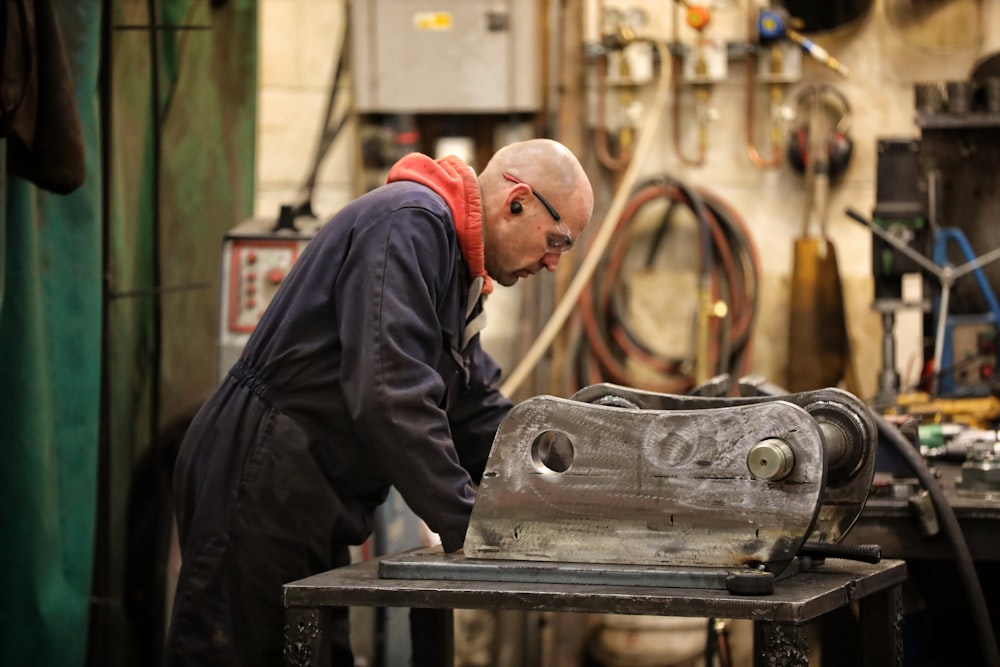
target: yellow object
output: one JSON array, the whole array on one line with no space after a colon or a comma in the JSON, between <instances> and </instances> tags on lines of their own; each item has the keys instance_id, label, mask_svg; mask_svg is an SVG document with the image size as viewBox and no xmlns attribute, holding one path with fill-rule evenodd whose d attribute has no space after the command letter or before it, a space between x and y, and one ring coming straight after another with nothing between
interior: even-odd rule
<instances>
[{"instance_id":1,"label":"yellow object","mask_svg":"<svg viewBox=\"0 0 1000 667\"><path fill-rule=\"evenodd\" d=\"M789 316L789 362L787 388L794 393L838 385L845 376L850 356L849 344L841 283L835 249L832 243L824 237L803 236L795 240Z\"/></svg>"},{"instance_id":2,"label":"yellow object","mask_svg":"<svg viewBox=\"0 0 1000 667\"><path fill-rule=\"evenodd\" d=\"M797 31L789 30L785 32L789 39L797 44L815 59L842 76L848 77L850 73L847 67L823 48Z\"/></svg>"},{"instance_id":3,"label":"yellow object","mask_svg":"<svg viewBox=\"0 0 1000 667\"><path fill-rule=\"evenodd\" d=\"M414 27L419 30L430 31L440 31L451 30L454 25L454 20L453 15L449 12L419 12L414 14L413 19Z\"/></svg>"},{"instance_id":4,"label":"yellow object","mask_svg":"<svg viewBox=\"0 0 1000 667\"><path fill-rule=\"evenodd\" d=\"M710 344L712 331L713 319L723 319L728 313L728 306L724 301L713 299L710 287L702 286L699 290L699 311L697 328L695 378L698 383L706 382L713 374L713 351Z\"/></svg>"},{"instance_id":5,"label":"yellow object","mask_svg":"<svg viewBox=\"0 0 1000 667\"><path fill-rule=\"evenodd\" d=\"M932 399L927 393L916 392L898 395L896 402L898 414L905 414L920 418L925 423L958 423L981 429L990 429L1000 417L1000 400L993 396L968 398L940 398Z\"/></svg>"}]
</instances>

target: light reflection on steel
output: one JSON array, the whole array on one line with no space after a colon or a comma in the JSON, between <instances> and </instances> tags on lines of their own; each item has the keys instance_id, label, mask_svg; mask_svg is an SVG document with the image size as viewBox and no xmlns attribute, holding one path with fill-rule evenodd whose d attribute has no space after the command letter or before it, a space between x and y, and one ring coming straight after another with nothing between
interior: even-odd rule
<instances>
[{"instance_id":1,"label":"light reflection on steel","mask_svg":"<svg viewBox=\"0 0 1000 667\"><path fill-rule=\"evenodd\" d=\"M795 557L803 541L837 543L850 528L863 508L874 471L876 432L868 408L851 394L835 389L776 396L713 398L658 394L605 384L585 388L570 399L539 395L516 406L498 431L477 498L464 548L465 558L565 562L764 569L777 574Z\"/></svg>"}]
</instances>

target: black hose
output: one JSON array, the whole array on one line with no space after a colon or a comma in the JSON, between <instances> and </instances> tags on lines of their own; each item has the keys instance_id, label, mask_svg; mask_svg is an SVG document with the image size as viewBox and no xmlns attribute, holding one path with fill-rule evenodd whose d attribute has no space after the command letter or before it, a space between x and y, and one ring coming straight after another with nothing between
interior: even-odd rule
<instances>
[{"instance_id":1,"label":"black hose","mask_svg":"<svg viewBox=\"0 0 1000 667\"><path fill-rule=\"evenodd\" d=\"M988 607L969 548L955 514L940 485L934 478L923 459L909 441L886 419L873 412L879 435L891 444L910 466L930 496L945 534L952 544L959 576L966 593L982 655L984 667L1000 667L1000 659Z\"/></svg>"},{"instance_id":2,"label":"black hose","mask_svg":"<svg viewBox=\"0 0 1000 667\"><path fill-rule=\"evenodd\" d=\"M798 555L818 559L842 559L875 564L881 562L881 547L877 545L846 545L816 542L805 542L799 548Z\"/></svg>"},{"instance_id":3,"label":"black hose","mask_svg":"<svg viewBox=\"0 0 1000 667\"><path fill-rule=\"evenodd\" d=\"M705 647L704 654L704 665L707 667L713 667L715 663L715 652L716 644L718 640L716 628L716 618L711 617L707 619L707 626Z\"/></svg>"},{"instance_id":4,"label":"black hose","mask_svg":"<svg viewBox=\"0 0 1000 667\"><path fill-rule=\"evenodd\" d=\"M690 358L665 358L648 345L631 325L622 290L614 288L621 278L619 274L628 254L637 249L645 269L655 265L669 230L679 210L688 210L698 222L698 253L702 260L699 272L700 287L713 283L720 298L730 305L730 314L720 320L714 333L713 373L743 374L749 359L752 330L756 319L758 272L756 252L740 217L719 198L699 187L691 186L665 175L645 179L635 187L632 197L618 224L622 231L602 259L603 270L580 301L587 333L582 345L577 348L577 385L587 385L595 379L589 374L596 370L603 380L646 386L647 380L634 377L626 367L626 360L635 365L646 367L661 379L647 389L683 393L695 380L689 374ZM626 230L635 220L640 209L655 201L666 201L668 207L643 248L631 248L632 240ZM592 353L593 365L587 374L582 373L590 365Z\"/></svg>"}]
</instances>

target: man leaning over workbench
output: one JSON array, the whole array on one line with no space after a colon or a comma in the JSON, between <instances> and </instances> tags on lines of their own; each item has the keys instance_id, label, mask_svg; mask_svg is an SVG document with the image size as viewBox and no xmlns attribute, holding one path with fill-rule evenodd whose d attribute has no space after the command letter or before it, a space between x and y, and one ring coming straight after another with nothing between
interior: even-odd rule
<instances>
[{"instance_id":1,"label":"man leaning over workbench","mask_svg":"<svg viewBox=\"0 0 1000 667\"><path fill-rule=\"evenodd\" d=\"M284 639L283 584L349 563L348 546L362 544L372 532L375 512L393 485L449 552L461 549L474 499L496 429L512 405L494 386L501 372L480 345L484 299L495 281L505 286L559 264L561 254L573 248L593 213L593 190L578 159L559 142L536 138L500 148L479 175L453 155L436 160L415 152L392 166L386 184L350 203L322 227L291 270L225 381L199 411L181 446L175 471L175 509L183 557L165 655L166 665L280 666ZM347 609L337 609L332 627L334 665L352 665Z\"/></svg>"}]
</instances>

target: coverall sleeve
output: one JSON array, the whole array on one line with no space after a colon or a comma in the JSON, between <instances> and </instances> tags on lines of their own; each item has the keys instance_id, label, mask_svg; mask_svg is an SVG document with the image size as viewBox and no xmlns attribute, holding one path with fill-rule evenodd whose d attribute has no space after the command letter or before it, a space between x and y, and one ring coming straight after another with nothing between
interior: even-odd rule
<instances>
[{"instance_id":1,"label":"coverall sleeve","mask_svg":"<svg viewBox=\"0 0 1000 667\"><path fill-rule=\"evenodd\" d=\"M369 226L355 236L335 289L343 349L341 375L344 396L359 435L388 483L394 485L412 510L440 535L446 552L461 548L475 496L472 483L456 452L446 411L441 407L446 385L436 367L443 348L442 326L438 310L447 289L453 285L458 255L453 236L449 235L450 220L439 218L423 208L398 209L380 224Z\"/></svg>"},{"instance_id":2,"label":"coverall sleeve","mask_svg":"<svg viewBox=\"0 0 1000 667\"><path fill-rule=\"evenodd\" d=\"M497 429L512 407L511 403L496 387L501 375L501 371L489 354L482 349L478 335L469 343L470 373L469 389L450 412L452 434L461 463L476 484L480 483Z\"/></svg>"}]
</instances>

